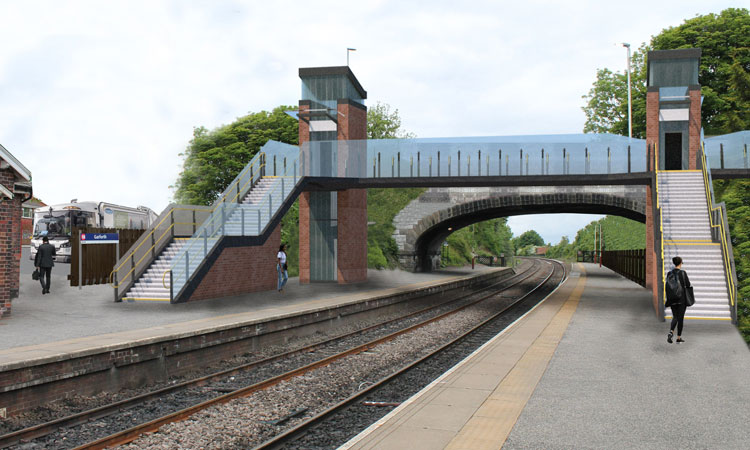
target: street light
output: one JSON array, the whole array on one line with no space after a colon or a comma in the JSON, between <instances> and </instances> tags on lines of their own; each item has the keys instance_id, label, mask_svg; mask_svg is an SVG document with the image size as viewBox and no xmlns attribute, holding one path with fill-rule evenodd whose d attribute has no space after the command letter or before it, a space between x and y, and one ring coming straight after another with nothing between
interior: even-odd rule
<instances>
[{"instance_id":1,"label":"street light","mask_svg":"<svg viewBox=\"0 0 750 450\"><path fill-rule=\"evenodd\" d=\"M631 85L631 49L629 43L622 43L621 45L627 49L627 75L628 97L628 124L629 138L632 138L632 108Z\"/></svg>"},{"instance_id":2,"label":"street light","mask_svg":"<svg viewBox=\"0 0 750 450\"><path fill-rule=\"evenodd\" d=\"M347 66L349 66L349 53L357 50L354 48L347 48Z\"/></svg>"}]
</instances>

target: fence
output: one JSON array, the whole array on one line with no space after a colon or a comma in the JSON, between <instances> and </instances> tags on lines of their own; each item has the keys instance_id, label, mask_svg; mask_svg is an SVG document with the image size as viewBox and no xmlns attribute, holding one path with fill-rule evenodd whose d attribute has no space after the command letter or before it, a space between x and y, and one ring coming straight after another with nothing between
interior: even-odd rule
<instances>
[{"instance_id":1,"label":"fence","mask_svg":"<svg viewBox=\"0 0 750 450\"><path fill-rule=\"evenodd\" d=\"M598 251L583 250L578 250L577 255L576 262L584 262L599 263L599 258Z\"/></svg>"},{"instance_id":2,"label":"fence","mask_svg":"<svg viewBox=\"0 0 750 450\"><path fill-rule=\"evenodd\" d=\"M604 266L644 287L646 286L646 264L645 249L639 249L635 250L625 250L603 251L601 255L601 262Z\"/></svg>"},{"instance_id":3,"label":"fence","mask_svg":"<svg viewBox=\"0 0 750 450\"><path fill-rule=\"evenodd\" d=\"M69 280L71 286L79 286L79 260L81 256L79 252L80 233L119 233L119 242L120 255L115 256L116 245L84 245L82 265L81 285L90 285L105 284L109 282L109 276L117 260L124 255L146 230L101 228L97 227L89 227L87 228L73 228L70 241L71 247L71 259Z\"/></svg>"}]
</instances>

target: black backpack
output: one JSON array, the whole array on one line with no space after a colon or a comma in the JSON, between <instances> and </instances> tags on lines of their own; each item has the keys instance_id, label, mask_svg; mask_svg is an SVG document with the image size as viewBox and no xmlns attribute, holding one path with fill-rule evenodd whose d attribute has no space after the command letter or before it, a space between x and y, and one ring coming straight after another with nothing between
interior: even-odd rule
<instances>
[{"instance_id":1,"label":"black backpack","mask_svg":"<svg viewBox=\"0 0 750 450\"><path fill-rule=\"evenodd\" d=\"M666 295L668 303L672 303L681 302L684 297L684 289L681 282L679 278L679 271L673 270L667 274L665 286L666 290Z\"/></svg>"}]
</instances>

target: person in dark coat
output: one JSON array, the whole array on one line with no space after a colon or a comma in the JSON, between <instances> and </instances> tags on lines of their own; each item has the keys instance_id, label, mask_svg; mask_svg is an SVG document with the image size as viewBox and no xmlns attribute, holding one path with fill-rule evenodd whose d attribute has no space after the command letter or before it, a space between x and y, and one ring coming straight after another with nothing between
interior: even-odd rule
<instances>
[{"instance_id":1,"label":"person in dark coat","mask_svg":"<svg viewBox=\"0 0 750 450\"><path fill-rule=\"evenodd\" d=\"M667 306L670 306L672 313L672 319L670 327L670 331L667 339L668 343L673 343L673 338L676 327L677 329L677 337L676 341L679 343L686 342L680 337L683 329L684 316L687 308L686 297L686 291L691 285L688 277L686 271L681 269L682 263L682 258L677 256L672 259L674 266L673 272L676 272L677 278L683 286L683 296L679 299L671 300Z\"/></svg>"},{"instance_id":2,"label":"person in dark coat","mask_svg":"<svg viewBox=\"0 0 750 450\"><path fill-rule=\"evenodd\" d=\"M54 265L54 260L53 258L56 254L55 247L49 243L49 239L45 236L43 239L43 244L38 248L35 260L35 266L40 273L39 280L43 290L43 294L50 293L51 273L52 268Z\"/></svg>"}]
</instances>

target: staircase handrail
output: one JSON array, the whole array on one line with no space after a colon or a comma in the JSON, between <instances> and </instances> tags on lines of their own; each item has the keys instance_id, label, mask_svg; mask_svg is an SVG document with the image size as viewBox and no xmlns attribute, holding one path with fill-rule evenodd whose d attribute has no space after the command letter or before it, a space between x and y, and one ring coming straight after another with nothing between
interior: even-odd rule
<instances>
[{"instance_id":1,"label":"staircase handrail","mask_svg":"<svg viewBox=\"0 0 750 450\"><path fill-rule=\"evenodd\" d=\"M733 261L730 259L733 253L727 244L732 242L728 237L728 227L725 213L726 209L724 204L714 205L715 197L710 169L707 159L704 141L701 144L701 161L704 184L708 204L710 224L711 228L718 228L719 240L721 244L730 303L730 309L735 321L736 313L736 297L737 293L736 276L734 269ZM714 213L718 214L718 219L714 219Z\"/></svg>"},{"instance_id":2,"label":"staircase handrail","mask_svg":"<svg viewBox=\"0 0 750 450\"><path fill-rule=\"evenodd\" d=\"M164 216L157 224L149 226L149 231L141 236L131 249L129 249L123 257L118 260L119 264L109 273L109 283L111 287L117 289L135 272L136 267L149 255L151 250L157 246L166 235L168 231L172 237L175 225L200 225L193 222L174 222L174 211L205 211L206 208L201 206L179 206L169 205L162 214ZM132 257L148 240L154 233L169 218L172 222L166 230L157 238L152 239L151 245L137 261L132 260ZM131 269L124 275L116 281L113 279L116 272L118 272L130 259ZM127 257L129 253L131 257Z\"/></svg>"},{"instance_id":3,"label":"staircase handrail","mask_svg":"<svg viewBox=\"0 0 750 450\"><path fill-rule=\"evenodd\" d=\"M109 282L110 286L116 289L120 287L124 281L131 277L135 271L135 268L151 253L150 251L165 237L167 232L172 230L175 225L200 225L193 223L174 223L157 238L151 239L152 244L136 262L131 261L131 269L122 277L116 281L113 280L114 274L120 270L128 261L127 254L134 254L145 243L164 222L168 218L173 217L173 211L177 210L200 211L205 210L205 207L198 206L192 207L186 206L175 208L169 205L162 214L164 216L160 222L153 226L149 227L149 231L142 237L135 247L127 251L122 260L109 274ZM237 184L236 194L230 202L234 201L242 190L244 190L248 183L252 181L252 177L240 188L239 183L243 176L255 166L259 164L257 173L261 173L264 165L262 162L265 157L265 153L259 151L226 188L219 199L214 202L211 214L223 203L226 203L226 199L229 194L232 187Z\"/></svg>"},{"instance_id":4,"label":"staircase handrail","mask_svg":"<svg viewBox=\"0 0 750 450\"><path fill-rule=\"evenodd\" d=\"M265 160L266 154L260 150L238 174L233 180L225 189L222 194L213 204L214 210L218 208L219 204L227 202L227 198L231 191L236 193L229 202L235 201L250 183L252 183L255 173L261 174L265 166ZM240 187L240 180L256 166L258 165L256 172ZM232 186L237 186L237 189L232 190Z\"/></svg>"},{"instance_id":5,"label":"staircase handrail","mask_svg":"<svg viewBox=\"0 0 750 450\"><path fill-rule=\"evenodd\" d=\"M166 280L169 275L171 287L174 280L184 275L186 284L191 274L187 274L189 267L185 267L185 263L181 262L202 236L204 240L225 236L226 220L240 204L234 202L235 198L228 202L219 202L211 215L194 234L192 239L184 246L171 262L169 268L164 271L162 278L162 285L167 289ZM297 164L299 159L299 154L292 160L293 165L287 165L282 175L268 175L261 178L280 178L282 182L273 188L262 202L257 205L253 205L253 209L259 210L273 200L274 194L281 190L281 196L278 207L280 208L284 201L294 189L301 179L298 174ZM294 180L288 191L284 189L284 180L290 178ZM269 210L277 211L271 203ZM255 235L255 233L249 232L243 235ZM175 294L171 288L170 298ZM217 213L221 204L221 214ZM207 229L211 226L210 236ZM229 203L229 212L225 211ZM262 230L258 230L258 235L262 234ZM178 266L180 271L174 271ZM221 219L220 225L216 222ZM269 224L271 217L269 215Z\"/></svg>"},{"instance_id":6,"label":"staircase handrail","mask_svg":"<svg viewBox=\"0 0 750 450\"><path fill-rule=\"evenodd\" d=\"M663 210L661 206L659 192L659 160L658 143L654 143L654 161L655 183L655 190L654 190L656 199L654 220L658 220L658 226L654 223L655 231L658 231L658 238L660 245L659 261L656 264L661 266L660 277L656 281L661 282L657 289L661 294L661 306L660 310L661 314L661 318L663 318L664 306L666 302L666 292L664 246L663 219Z\"/></svg>"}]
</instances>

